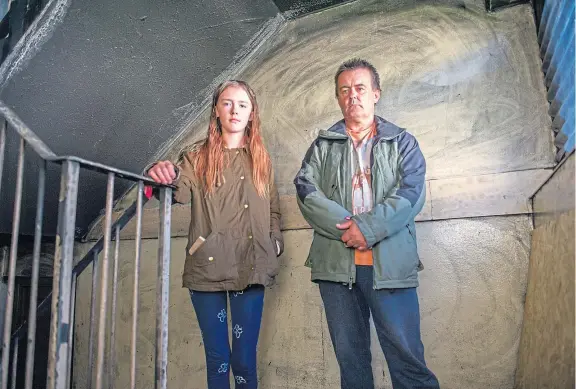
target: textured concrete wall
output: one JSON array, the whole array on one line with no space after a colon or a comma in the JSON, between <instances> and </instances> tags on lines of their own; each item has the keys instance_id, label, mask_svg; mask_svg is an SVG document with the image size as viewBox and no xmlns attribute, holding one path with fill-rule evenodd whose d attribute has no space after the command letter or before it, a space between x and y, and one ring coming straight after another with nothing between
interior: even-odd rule
<instances>
[{"instance_id":1,"label":"textured concrete wall","mask_svg":"<svg viewBox=\"0 0 576 389\"><path fill-rule=\"evenodd\" d=\"M574 209L560 215L554 220L548 222L535 229L533 233L530 259L528 288L526 298L524 320L515 386L518 389L539 389L544 388L557 389L574 387L575 377L574 363L575 357L575 293L574 280L575 268L574 264L575 252L575 213Z\"/></svg>"},{"instance_id":2,"label":"textured concrete wall","mask_svg":"<svg viewBox=\"0 0 576 389\"><path fill-rule=\"evenodd\" d=\"M426 269L422 274L420 293L423 339L429 364L439 377L444 389L494 389L512 387L522 318L531 225L528 216L504 217L419 223L417 227L419 246ZM262 388L309 389L333 389L338 387L339 372L330 341L317 286L310 282L310 270L303 265L311 240L311 230L285 231L286 251L281 258L282 267L275 286L267 291L259 349L259 374ZM180 286L186 240L180 238L172 240L169 346L169 388L205 388L205 368L202 339L187 291ZM152 388L155 334L155 296L157 241L146 240L143 245L140 323L138 335L138 388ZM118 298L117 344L116 349L118 365L114 370L117 387L128 387L130 326L132 303L134 241L122 241ZM74 371L76 388L86 388L90 283L91 275L88 269L78 283ZM374 374L379 388L390 388L389 376L373 329Z\"/></svg>"},{"instance_id":3,"label":"textured concrete wall","mask_svg":"<svg viewBox=\"0 0 576 389\"><path fill-rule=\"evenodd\" d=\"M306 150L320 129L326 128L342 117L334 95L334 74L341 61L359 55L372 62L380 72L382 95L376 110L378 114L407 129L416 136L427 159L427 179L436 179L524 170L553 166L551 122L548 115L532 12L529 5L519 6L492 14L485 13L483 1L456 2L445 1L435 5L418 5L411 1L387 2L358 1L290 22L242 75L256 90L260 106L265 140L271 149L281 194L294 194L292 181ZM189 141L206 136L206 117L191 126Z\"/></svg>"},{"instance_id":4,"label":"textured concrete wall","mask_svg":"<svg viewBox=\"0 0 576 389\"><path fill-rule=\"evenodd\" d=\"M575 174L576 170L575 168L576 154L572 153L554 172L543 186L538 191L533 198L534 224L537 227L556 220L561 213L567 212L575 208Z\"/></svg>"},{"instance_id":5,"label":"textured concrete wall","mask_svg":"<svg viewBox=\"0 0 576 389\"><path fill-rule=\"evenodd\" d=\"M526 298L524 320L515 386L517 389L556 388L564 388L573 387L575 378L574 364L575 352L575 296L574 273L575 245L574 162L573 153L536 194L534 198L535 228L532 237L527 293Z\"/></svg>"}]
</instances>

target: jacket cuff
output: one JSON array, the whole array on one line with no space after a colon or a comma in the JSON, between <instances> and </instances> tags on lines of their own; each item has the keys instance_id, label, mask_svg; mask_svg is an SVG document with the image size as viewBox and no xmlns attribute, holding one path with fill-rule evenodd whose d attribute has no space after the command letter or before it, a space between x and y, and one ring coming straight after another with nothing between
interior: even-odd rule
<instances>
[{"instance_id":1,"label":"jacket cuff","mask_svg":"<svg viewBox=\"0 0 576 389\"><path fill-rule=\"evenodd\" d=\"M176 176L173 181L172 185L177 185L178 181L179 182L181 174L181 170L175 165L174 164L174 168L175 170Z\"/></svg>"},{"instance_id":2,"label":"jacket cuff","mask_svg":"<svg viewBox=\"0 0 576 389\"><path fill-rule=\"evenodd\" d=\"M362 216L361 214L355 215L350 218L355 222L362 233L365 239L367 244L367 248L371 248L378 242L372 228L367 221L363 220Z\"/></svg>"},{"instance_id":3,"label":"jacket cuff","mask_svg":"<svg viewBox=\"0 0 576 389\"><path fill-rule=\"evenodd\" d=\"M175 165L174 166L174 167L176 175L175 179L173 181L172 185L176 185L180 179L181 173L180 169ZM148 173L151 168L155 166L158 162L159 161L157 161L147 165L144 169L144 175L149 176Z\"/></svg>"},{"instance_id":4,"label":"jacket cuff","mask_svg":"<svg viewBox=\"0 0 576 389\"><path fill-rule=\"evenodd\" d=\"M151 163L147 165L146 166L143 170L143 175L148 176L148 171L158 163L157 161L152 163Z\"/></svg>"}]
</instances>

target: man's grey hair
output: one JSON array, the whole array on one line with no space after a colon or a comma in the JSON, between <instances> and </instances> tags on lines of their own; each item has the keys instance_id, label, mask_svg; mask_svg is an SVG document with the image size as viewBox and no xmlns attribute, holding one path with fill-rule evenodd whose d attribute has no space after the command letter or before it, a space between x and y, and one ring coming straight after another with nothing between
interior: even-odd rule
<instances>
[{"instance_id":1,"label":"man's grey hair","mask_svg":"<svg viewBox=\"0 0 576 389\"><path fill-rule=\"evenodd\" d=\"M372 84L372 88L379 91L381 90L380 85L380 78L377 70L371 63L366 60L359 58L353 58L346 61L340 65L336 73L335 78L335 92L338 97L338 78L341 73L345 71L363 68L368 70L371 72Z\"/></svg>"}]
</instances>

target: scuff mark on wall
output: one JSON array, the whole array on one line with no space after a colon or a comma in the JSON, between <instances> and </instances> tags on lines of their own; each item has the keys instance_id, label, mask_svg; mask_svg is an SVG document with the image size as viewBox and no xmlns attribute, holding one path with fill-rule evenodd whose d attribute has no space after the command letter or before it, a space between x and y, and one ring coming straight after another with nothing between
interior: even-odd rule
<instances>
[{"instance_id":1,"label":"scuff mark on wall","mask_svg":"<svg viewBox=\"0 0 576 389\"><path fill-rule=\"evenodd\" d=\"M55 29L61 24L65 17L72 0L51 0L46 6L42 12L29 28L0 67L0 92L6 85L8 80L23 69L40 49L45 42L51 37Z\"/></svg>"}]
</instances>

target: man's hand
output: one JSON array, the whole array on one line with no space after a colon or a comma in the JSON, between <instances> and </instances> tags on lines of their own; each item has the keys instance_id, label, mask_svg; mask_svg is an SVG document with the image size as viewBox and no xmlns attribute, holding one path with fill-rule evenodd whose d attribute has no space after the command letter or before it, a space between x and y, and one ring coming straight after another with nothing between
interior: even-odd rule
<instances>
[{"instance_id":1,"label":"man's hand","mask_svg":"<svg viewBox=\"0 0 576 389\"><path fill-rule=\"evenodd\" d=\"M367 243L362 233L356 223L348 218L341 223L337 224L336 227L341 230L346 230L341 239L347 247L357 249L361 251L367 250Z\"/></svg>"},{"instance_id":2,"label":"man's hand","mask_svg":"<svg viewBox=\"0 0 576 389\"><path fill-rule=\"evenodd\" d=\"M153 167L149 169L147 174L152 178L155 182L163 184L172 184L172 183L176 177L176 171L175 167L173 163L169 161L160 161L153 166Z\"/></svg>"}]
</instances>

